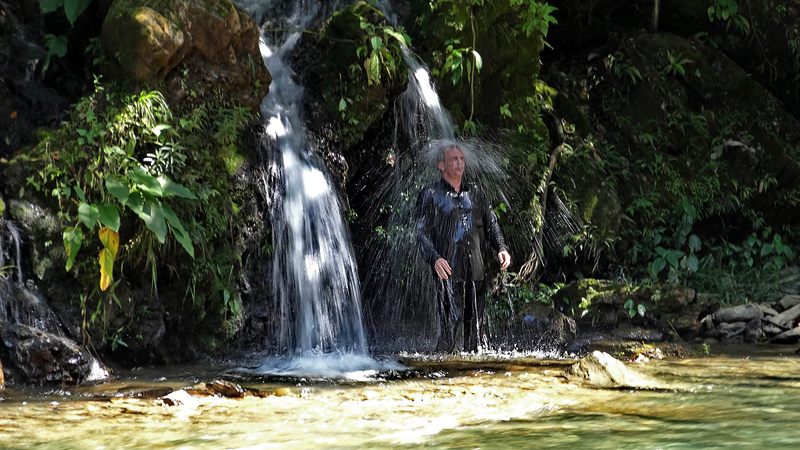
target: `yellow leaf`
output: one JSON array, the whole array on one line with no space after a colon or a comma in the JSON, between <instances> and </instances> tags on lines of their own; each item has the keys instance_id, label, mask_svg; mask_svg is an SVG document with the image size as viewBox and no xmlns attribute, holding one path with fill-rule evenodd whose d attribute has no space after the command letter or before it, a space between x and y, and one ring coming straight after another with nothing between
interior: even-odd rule
<instances>
[{"instance_id":1,"label":"yellow leaf","mask_svg":"<svg viewBox=\"0 0 800 450\"><path fill-rule=\"evenodd\" d=\"M108 249L102 249L99 254L99 259L101 272L100 285L102 291L107 290L113 280L113 270L114 258L111 253Z\"/></svg>"},{"instance_id":2,"label":"yellow leaf","mask_svg":"<svg viewBox=\"0 0 800 450\"><path fill-rule=\"evenodd\" d=\"M116 257L118 249L119 243L119 237L118 233L114 231L107 227L104 227L99 230L99 235L101 242L105 248L110 252L112 260Z\"/></svg>"}]
</instances>

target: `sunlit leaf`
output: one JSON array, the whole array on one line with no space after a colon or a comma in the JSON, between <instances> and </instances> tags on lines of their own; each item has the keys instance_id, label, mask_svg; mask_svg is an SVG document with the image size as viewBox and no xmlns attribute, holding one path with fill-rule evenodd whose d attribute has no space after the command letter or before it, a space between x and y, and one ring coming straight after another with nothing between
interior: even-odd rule
<instances>
[{"instance_id":1,"label":"sunlit leaf","mask_svg":"<svg viewBox=\"0 0 800 450\"><path fill-rule=\"evenodd\" d=\"M472 52L475 59L475 68L479 71L481 70L482 66L482 59L480 55L477 51L473 50Z\"/></svg>"},{"instance_id":2,"label":"sunlit leaf","mask_svg":"<svg viewBox=\"0 0 800 450\"><path fill-rule=\"evenodd\" d=\"M119 237L118 233L114 231L107 227L104 227L99 230L99 237L103 246L111 253L112 257L116 257L118 249L119 243Z\"/></svg>"},{"instance_id":3,"label":"sunlit leaf","mask_svg":"<svg viewBox=\"0 0 800 450\"><path fill-rule=\"evenodd\" d=\"M150 201L143 204L142 213L138 216L143 219L148 229L155 233L160 243L164 243L166 238L167 228L160 202L156 201Z\"/></svg>"},{"instance_id":4,"label":"sunlit leaf","mask_svg":"<svg viewBox=\"0 0 800 450\"><path fill-rule=\"evenodd\" d=\"M380 73L381 69L379 57L377 52L373 52L368 60L367 65L367 72L369 80L374 83L378 83L380 80Z\"/></svg>"},{"instance_id":5,"label":"sunlit leaf","mask_svg":"<svg viewBox=\"0 0 800 450\"><path fill-rule=\"evenodd\" d=\"M106 179L106 188L109 194L118 199L123 205L127 202L130 192L126 184L121 182L114 176L108 176Z\"/></svg>"},{"instance_id":6,"label":"sunlit leaf","mask_svg":"<svg viewBox=\"0 0 800 450\"><path fill-rule=\"evenodd\" d=\"M127 174L129 179L135 183L143 191L159 197L163 195L162 187L158 180L154 177L146 172L140 167L137 168Z\"/></svg>"},{"instance_id":7,"label":"sunlit leaf","mask_svg":"<svg viewBox=\"0 0 800 450\"><path fill-rule=\"evenodd\" d=\"M83 231L79 228L68 227L70 228L65 229L63 233L63 241L67 258L66 271L69 271L73 265L78 252L82 244L83 236Z\"/></svg>"},{"instance_id":8,"label":"sunlit leaf","mask_svg":"<svg viewBox=\"0 0 800 450\"><path fill-rule=\"evenodd\" d=\"M113 279L113 268L114 258L109 250L104 248L100 251L99 256L99 260L101 272L100 285L101 290L106 291L110 285Z\"/></svg>"},{"instance_id":9,"label":"sunlit leaf","mask_svg":"<svg viewBox=\"0 0 800 450\"><path fill-rule=\"evenodd\" d=\"M167 176L162 176L157 179L160 185L164 196L168 197L173 196L196 200L197 198L191 191L182 185L178 183L173 182Z\"/></svg>"},{"instance_id":10,"label":"sunlit leaf","mask_svg":"<svg viewBox=\"0 0 800 450\"><path fill-rule=\"evenodd\" d=\"M95 204L80 203L78 210L78 214L79 218L90 231L91 231L99 217L100 214L98 208Z\"/></svg>"},{"instance_id":11,"label":"sunlit leaf","mask_svg":"<svg viewBox=\"0 0 800 450\"><path fill-rule=\"evenodd\" d=\"M371 42L372 49L376 51L381 49L383 47L383 43L382 39L378 36L372 36L370 39L370 44Z\"/></svg>"}]
</instances>

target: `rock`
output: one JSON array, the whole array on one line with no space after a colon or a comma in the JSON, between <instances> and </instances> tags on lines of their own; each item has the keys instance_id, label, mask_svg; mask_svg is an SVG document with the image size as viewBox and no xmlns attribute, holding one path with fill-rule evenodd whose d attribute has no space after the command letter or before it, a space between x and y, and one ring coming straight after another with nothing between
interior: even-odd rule
<instances>
[{"instance_id":1,"label":"rock","mask_svg":"<svg viewBox=\"0 0 800 450\"><path fill-rule=\"evenodd\" d=\"M120 74L142 84L163 81L181 63L187 64L184 73L179 77L185 83L192 83L189 79L202 78L201 84L209 84L221 87L229 96L245 106L257 107L267 93L271 78L260 54L258 27L246 12L237 7L229 0L160 0L149 2L141 0L116 0L109 10L102 27L102 40L107 55L114 55L112 63ZM183 95L180 83L173 83L168 80L169 92L178 99Z\"/></svg>"},{"instance_id":2,"label":"rock","mask_svg":"<svg viewBox=\"0 0 800 450\"><path fill-rule=\"evenodd\" d=\"M162 398L163 403L168 406L180 406L195 407L199 405L198 400L191 396L187 391L183 390L177 390L163 397Z\"/></svg>"},{"instance_id":3,"label":"rock","mask_svg":"<svg viewBox=\"0 0 800 450\"><path fill-rule=\"evenodd\" d=\"M800 326L784 332L771 338L768 342L773 343L779 343L784 344L800 342Z\"/></svg>"},{"instance_id":4,"label":"rock","mask_svg":"<svg viewBox=\"0 0 800 450\"><path fill-rule=\"evenodd\" d=\"M715 327L712 315L706 315L701 321L701 331L705 334L709 333L715 329Z\"/></svg>"},{"instance_id":5,"label":"rock","mask_svg":"<svg viewBox=\"0 0 800 450\"><path fill-rule=\"evenodd\" d=\"M293 392L291 388L286 387L283 387L275 389L274 394L275 396L282 397L287 397L291 396L291 397L295 396L295 393Z\"/></svg>"},{"instance_id":6,"label":"rock","mask_svg":"<svg viewBox=\"0 0 800 450\"><path fill-rule=\"evenodd\" d=\"M776 325L789 328L793 328L793 324L796 319L800 316L800 303L775 316L770 317L766 319L770 322Z\"/></svg>"},{"instance_id":7,"label":"rock","mask_svg":"<svg viewBox=\"0 0 800 450\"><path fill-rule=\"evenodd\" d=\"M69 339L40 331L27 326L0 322L0 358L5 364L4 369L10 384L33 384L60 383L77 384L83 381L106 378L108 374L94 357L87 351Z\"/></svg>"},{"instance_id":8,"label":"rock","mask_svg":"<svg viewBox=\"0 0 800 450\"><path fill-rule=\"evenodd\" d=\"M758 305L754 304L744 304L721 309L712 315L715 323L729 322L748 322L756 318L763 318L764 314Z\"/></svg>"},{"instance_id":9,"label":"rock","mask_svg":"<svg viewBox=\"0 0 800 450\"><path fill-rule=\"evenodd\" d=\"M800 304L800 295L786 295L778 302L778 306L782 309L780 310L785 311L791 308Z\"/></svg>"},{"instance_id":10,"label":"rock","mask_svg":"<svg viewBox=\"0 0 800 450\"><path fill-rule=\"evenodd\" d=\"M765 335L769 337L771 337L779 334L785 331L781 328L775 325L765 321L762 325L762 329Z\"/></svg>"},{"instance_id":11,"label":"rock","mask_svg":"<svg viewBox=\"0 0 800 450\"><path fill-rule=\"evenodd\" d=\"M659 341L664 339L664 333L658 330L651 329L640 327L620 326L614 330L612 334L615 338L631 340L648 341Z\"/></svg>"},{"instance_id":12,"label":"rock","mask_svg":"<svg viewBox=\"0 0 800 450\"><path fill-rule=\"evenodd\" d=\"M761 339L762 335L762 323L761 319L756 318L747 323L746 327L743 334L744 342L749 343L756 343Z\"/></svg>"},{"instance_id":13,"label":"rock","mask_svg":"<svg viewBox=\"0 0 800 450\"><path fill-rule=\"evenodd\" d=\"M627 387L638 388L657 388L657 382L641 374L630 368L607 353L594 351L571 366L566 373L569 378L577 379L594 387L613 388Z\"/></svg>"},{"instance_id":14,"label":"rock","mask_svg":"<svg viewBox=\"0 0 800 450\"><path fill-rule=\"evenodd\" d=\"M239 398L244 396L245 392L243 388L239 385L228 381L220 380L215 380L210 383L210 387L213 392L217 395L230 398Z\"/></svg>"},{"instance_id":15,"label":"rock","mask_svg":"<svg viewBox=\"0 0 800 450\"><path fill-rule=\"evenodd\" d=\"M773 316L777 315L778 313L777 311L767 304L761 303L763 304L758 304L759 308L763 311L764 317Z\"/></svg>"}]
</instances>

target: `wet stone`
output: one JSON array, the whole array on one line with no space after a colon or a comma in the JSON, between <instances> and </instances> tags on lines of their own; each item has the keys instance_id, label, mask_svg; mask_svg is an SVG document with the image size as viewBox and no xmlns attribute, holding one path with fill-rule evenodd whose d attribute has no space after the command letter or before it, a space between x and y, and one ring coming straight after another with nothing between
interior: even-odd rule
<instances>
[{"instance_id":1,"label":"wet stone","mask_svg":"<svg viewBox=\"0 0 800 450\"><path fill-rule=\"evenodd\" d=\"M657 387L657 382L627 366L607 353L594 351L571 366L566 372L567 378L579 381L595 387L610 388L630 387L635 388L653 388Z\"/></svg>"},{"instance_id":2,"label":"wet stone","mask_svg":"<svg viewBox=\"0 0 800 450\"><path fill-rule=\"evenodd\" d=\"M775 325L768 322L764 322L762 325L762 329L765 335L769 337L771 337L779 334L785 331L781 328Z\"/></svg>"},{"instance_id":3,"label":"wet stone","mask_svg":"<svg viewBox=\"0 0 800 450\"><path fill-rule=\"evenodd\" d=\"M171 393L167 395L162 398L163 403L167 406L187 406L191 407L198 406L199 402L186 391L184 390L179 390Z\"/></svg>"},{"instance_id":4,"label":"wet stone","mask_svg":"<svg viewBox=\"0 0 800 450\"><path fill-rule=\"evenodd\" d=\"M759 306L755 304L744 304L721 309L712 315L715 323L734 322L748 322L756 318L762 318L764 314Z\"/></svg>"},{"instance_id":5,"label":"wet stone","mask_svg":"<svg viewBox=\"0 0 800 450\"><path fill-rule=\"evenodd\" d=\"M283 388L278 388L274 391L273 395L280 397L292 397L297 395L291 390L293 389L286 387L281 387Z\"/></svg>"}]
</instances>

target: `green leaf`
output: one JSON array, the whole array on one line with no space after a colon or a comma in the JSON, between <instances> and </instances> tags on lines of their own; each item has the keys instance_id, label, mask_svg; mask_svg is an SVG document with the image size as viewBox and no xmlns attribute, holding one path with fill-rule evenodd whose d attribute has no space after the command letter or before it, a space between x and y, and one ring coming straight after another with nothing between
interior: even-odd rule
<instances>
[{"instance_id":1,"label":"green leaf","mask_svg":"<svg viewBox=\"0 0 800 450\"><path fill-rule=\"evenodd\" d=\"M91 0L64 0L64 10L69 21L72 26L75 21L80 14L85 11L89 4Z\"/></svg>"},{"instance_id":2,"label":"green leaf","mask_svg":"<svg viewBox=\"0 0 800 450\"><path fill-rule=\"evenodd\" d=\"M644 317L646 310L646 308L644 304L640 304L638 305L637 306L637 310L638 314L642 317Z\"/></svg>"},{"instance_id":3,"label":"green leaf","mask_svg":"<svg viewBox=\"0 0 800 450\"><path fill-rule=\"evenodd\" d=\"M138 215L145 223L148 229L155 233L159 242L163 244L166 238L167 228L160 201L150 201L143 204L142 213Z\"/></svg>"},{"instance_id":4,"label":"green leaf","mask_svg":"<svg viewBox=\"0 0 800 450\"><path fill-rule=\"evenodd\" d=\"M658 273L666 267L666 261L662 258L657 258L652 264L652 270L654 274L654 275L658 275Z\"/></svg>"},{"instance_id":5,"label":"green leaf","mask_svg":"<svg viewBox=\"0 0 800 450\"><path fill-rule=\"evenodd\" d=\"M482 59L480 55L477 51L473 50L472 52L475 59L475 68L479 71L481 70L482 66Z\"/></svg>"},{"instance_id":6,"label":"green leaf","mask_svg":"<svg viewBox=\"0 0 800 450\"><path fill-rule=\"evenodd\" d=\"M667 254L666 258L672 267L677 268L679 264L678 260L679 254L679 252L676 252L672 251Z\"/></svg>"},{"instance_id":7,"label":"green leaf","mask_svg":"<svg viewBox=\"0 0 800 450\"><path fill-rule=\"evenodd\" d=\"M698 258L694 255L689 255L686 260L686 265L688 269L692 272L697 272L697 271L699 267L699 263Z\"/></svg>"},{"instance_id":8,"label":"green leaf","mask_svg":"<svg viewBox=\"0 0 800 450\"><path fill-rule=\"evenodd\" d=\"M372 36L370 39L370 44L371 42L372 49L376 51L381 49L383 47L383 43L382 39L378 36Z\"/></svg>"},{"instance_id":9,"label":"green leaf","mask_svg":"<svg viewBox=\"0 0 800 450\"><path fill-rule=\"evenodd\" d=\"M167 177L163 175L157 179L160 185L164 196L167 197L175 196L183 198L192 199L197 200L198 199L194 194L181 184L173 182Z\"/></svg>"},{"instance_id":10,"label":"green leaf","mask_svg":"<svg viewBox=\"0 0 800 450\"><path fill-rule=\"evenodd\" d=\"M194 258L194 250L191 238L174 212L167 204L162 204L161 208L165 218L169 224L172 232L174 236L192 258Z\"/></svg>"},{"instance_id":11,"label":"green leaf","mask_svg":"<svg viewBox=\"0 0 800 450\"><path fill-rule=\"evenodd\" d=\"M86 201L85 196L83 190L80 188L81 187L76 185L74 189L78 196L82 203Z\"/></svg>"},{"instance_id":12,"label":"green leaf","mask_svg":"<svg viewBox=\"0 0 800 450\"><path fill-rule=\"evenodd\" d=\"M128 187L125 183L120 182L115 176L111 175L106 178L106 188L109 194L116 198L118 200L124 205L127 201L130 194Z\"/></svg>"},{"instance_id":13,"label":"green leaf","mask_svg":"<svg viewBox=\"0 0 800 450\"><path fill-rule=\"evenodd\" d=\"M114 204L104 203L98 206L99 214L99 219L102 224L115 232L119 232L120 220L119 212Z\"/></svg>"},{"instance_id":14,"label":"green leaf","mask_svg":"<svg viewBox=\"0 0 800 450\"><path fill-rule=\"evenodd\" d=\"M67 258L66 271L69 271L73 265L78 252L82 244L83 236L82 229L70 227L63 231L63 241Z\"/></svg>"},{"instance_id":15,"label":"green leaf","mask_svg":"<svg viewBox=\"0 0 800 450\"><path fill-rule=\"evenodd\" d=\"M374 83L378 83L380 80L380 70L381 70L379 57L377 52L373 52L368 60L367 68L367 72L369 80Z\"/></svg>"},{"instance_id":16,"label":"green leaf","mask_svg":"<svg viewBox=\"0 0 800 450\"><path fill-rule=\"evenodd\" d=\"M132 181L143 191L160 198L163 194L161 185L156 178L149 174L141 167L138 167L127 174L128 178Z\"/></svg>"},{"instance_id":17,"label":"green leaf","mask_svg":"<svg viewBox=\"0 0 800 450\"><path fill-rule=\"evenodd\" d=\"M56 11L63 6L65 0L39 0L39 8L41 13L45 14Z\"/></svg>"},{"instance_id":18,"label":"green leaf","mask_svg":"<svg viewBox=\"0 0 800 450\"><path fill-rule=\"evenodd\" d=\"M347 104L344 98L341 98L339 104L339 111L345 111L347 108Z\"/></svg>"},{"instance_id":19,"label":"green leaf","mask_svg":"<svg viewBox=\"0 0 800 450\"><path fill-rule=\"evenodd\" d=\"M624 305L624 309L625 308L629 310L634 309L634 303L633 299L628 299Z\"/></svg>"},{"instance_id":20,"label":"green leaf","mask_svg":"<svg viewBox=\"0 0 800 450\"><path fill-rule=\"evenodd\" d=\"M44 38L45 45L48 49L48 57L54 56L63 57L66 55L68 48L68 41L66 36L62 35L56 36L52 34L47 34Z\"/></svg>"},{"instance_id":21,"label":"green leaf","mask_svg":"<svg viewBox=\"0 0 800 450\"><path fill-rule=\"evenodd\" d=\"M773 253L772 252L774 248L773 244L764 244L761 249L760 256L765 256L771 253Z\"/></svg>"},{"instance_id":22,"label":"green leaf","mask_svg":"<svg viewBox=\"0 0 800 450\"><path fill-rule=\"evenodd\" d=\"M141 192L135 191L130 193L130 195L126 204L128 207L130 209L139 216L141 217L143 210L144 201Z\"/></svg>"},{"instance_id":23,"label":"green leaf","mask_svg":"<svg viewBox=\"0 0 800 450\"><path fill-rule=\"evenodd\" d=\"M701 247L701 242L698 236L696 235L691 235L689 239L689 248L693 251L699 251Z\"/></svg>"},{"instance_id":24,"label":"green leaf","mask_svg":"<svg viewBox=\"0 0 800 450\"><path fill-rule=\"evenodd\" d=\"M79 206L78 213L79 218L90 231L93 227L98 219L100 214L97 206L94 204L81 203Z\"/></svg>"}]
</instances>

